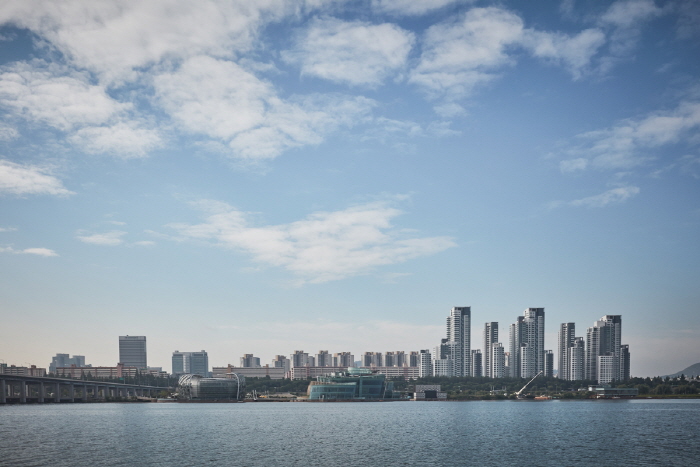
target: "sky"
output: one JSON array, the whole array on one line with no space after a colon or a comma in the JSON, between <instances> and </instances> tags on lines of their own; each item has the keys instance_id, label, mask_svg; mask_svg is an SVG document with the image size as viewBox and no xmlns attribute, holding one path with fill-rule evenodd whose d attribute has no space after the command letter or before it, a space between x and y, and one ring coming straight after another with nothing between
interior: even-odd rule
<instances>
[{"instance_id":1,"label":"sky","mask_svg":"<svg viewBox=\"0 0 700 467\"><path fill-rule=\"evenodd\" d=\"M452 306L472 306L472 348L482 348L484 322L500 322L500 341L508 345L507 327L528 307L546 308L546 348L556 351L559 323L575 321L577 337L605 314L622 314L622 342L630 345L632 376L669 375L700 360L700 3L680 0L546 1L363 0L153 1L4 1L0 11L0 363L47 367L55 353L83 354L92 366L117 364L119 335L147 335L149 365L169 370L172 351L208 351L211 366L237 365L243 353L252 353L266 364L279 354L328 352L406 351L433 348L445 334L445 320Z\"/></svg>"}]
</instances>

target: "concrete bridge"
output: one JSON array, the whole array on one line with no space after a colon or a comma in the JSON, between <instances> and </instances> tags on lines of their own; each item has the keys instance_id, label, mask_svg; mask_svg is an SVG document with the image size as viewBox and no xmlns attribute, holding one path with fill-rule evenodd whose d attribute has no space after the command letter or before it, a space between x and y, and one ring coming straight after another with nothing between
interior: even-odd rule
<instances>
[{"instance_id":1,"label":"concrete bridge","mask_svg":"<svg viewBox=\"0 0 700 467\"><path fill-rule=\"evenodd\" d=\"M162 387L133 385L98 381L90 381L44 377L34 377L10 375L0 375L0 404L15 403L76 402L101 401L117 398L156 397L158 392L169 389Z\"/></svg>"}]
</instances>

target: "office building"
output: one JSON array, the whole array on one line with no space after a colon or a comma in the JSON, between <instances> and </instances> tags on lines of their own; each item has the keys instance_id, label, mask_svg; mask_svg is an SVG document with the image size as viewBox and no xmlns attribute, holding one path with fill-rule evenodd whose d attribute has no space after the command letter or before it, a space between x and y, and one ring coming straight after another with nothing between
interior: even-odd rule
<instances>
[{"instance_id":1,"label":"office building","mask_svg":"<svg viewBox=\"0 0 700 467\"><path fill-rule=\"evenodd\" d=\"M203 350L199 352L181 352L177 350L172 353L172 375L177 376L184 374L195 374L204 377L208 377L209 373L208 356L207 352Z\"/></svg>"},{"instance_id":2,"label":"office building","mask_svg":"<svg viewBox=\"0 0 700 467\"><path fill-rule=\"evenodd\" d=\"M449 349L449 356L453 362L454 376L471 376L471 348L470 344L471 326L471 311L470 307L453 307L447 319L447 346Z\"/></svg>"},{"instance_id":3,"label":"office building","mask_svg":"<svg viewBox=\"0 0 700 467\"><path fill-rule=\"evenodd\" d=\"M484 328L484 347L485 353L483 357L484 361L483 367L484 369L484 376L492 378L497 376L493 376L493 366L491 362L491 349L493 344L498 342L498 322L486 322Z\"/></svg>"},{"instance_id":4,"label":"office building","mask_svg":"<svg viewBox=\"0 0 700 467\"><path fill-rule=\"evenodd\" d=\"M119 363L121 363L127 367L135 367L141 369L147 369L147 359L146 336L130 336L119 336Z\"/></svg>"}]
</instances>

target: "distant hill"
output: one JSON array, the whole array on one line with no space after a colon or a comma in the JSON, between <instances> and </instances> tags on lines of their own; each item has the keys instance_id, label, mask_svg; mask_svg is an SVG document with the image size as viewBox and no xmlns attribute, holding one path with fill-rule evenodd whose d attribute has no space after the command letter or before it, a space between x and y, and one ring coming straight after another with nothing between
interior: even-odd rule
<instances>
[{"instance_id":1,"label":"distant hill","mask_svg":"<svg viewBox=\"0 0 700 467\"><path fill-rule=\"evenodd\" d=\"M686 376L687 377L691 377L700 375L700 362L690 366L683 370L673 374L667 375L670 377L678 377L682 374Z\"/></svg>"}]
</instances>

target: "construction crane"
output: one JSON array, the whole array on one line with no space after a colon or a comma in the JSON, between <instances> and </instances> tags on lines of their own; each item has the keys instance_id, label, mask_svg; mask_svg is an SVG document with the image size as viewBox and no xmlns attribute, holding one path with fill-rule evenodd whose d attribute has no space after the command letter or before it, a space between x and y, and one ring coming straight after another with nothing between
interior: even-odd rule
<instances>
[{"instance_id":1,"label":"construction crane","mask_svg":"<svg viewBox=\"0 0 700 467\"><path fill-rule=\"evenodd\" d=\"M527 383L518 391L515 394L517 399L523 399L526 397L522 394L528 386L539 376L544 373L541 371L538 373Z\"/></svg>"}]
</instances>

